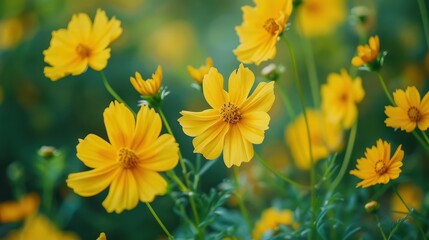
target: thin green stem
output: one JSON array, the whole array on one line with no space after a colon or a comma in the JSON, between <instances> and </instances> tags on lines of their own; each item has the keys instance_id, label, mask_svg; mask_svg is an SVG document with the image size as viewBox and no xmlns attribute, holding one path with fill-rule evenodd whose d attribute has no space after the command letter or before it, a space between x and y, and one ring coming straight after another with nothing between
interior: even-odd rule
<instances>
[{"instance_id":1,"label":"thin green stem","mask_svg":"<svg viewBox=\"0 0 429 240\"><path fill-rule=\"evenodd\" d=\"M305 58L309 77L310 88L311 90L313 101L315 108L319 108L320 106L320 88L315 61L314 55L311 42L309 38L303 37L304 49Z\"/></svg>"},{"instance_id":2,"label":"thin green stem","mask_svg":"<svg viewBox=\"0 0 429 240\"><path fill-rule=\"evenodd\" d=\"M388 99L393 106L394 104L394 102L392 97L385 83L383 78L379 72L376 72L376 73L381 85L382 86L385 93Z\"/></svg>"},{"instance_id":3,"label":"thin green stem","mask_svg":"<svg viewBox=\"0 0 429 240\"><path fill-rule=\"evenodd\" d=\"M374 217L377 223L377 227L378 227L382 236L384 240L387 240L387 238L381 226L381 223L377 214L374 214Z\"/></svg>"},{"instance_id":4,"label":"thin green stem","mask_svg":"<svg viewBox=\"0 0 429 240\"><path fill-rule=\"evenodd\" d=\"M174 171L175 170L171 170L167 172L167 174L172 180L177 183L179 187L182 192L184 192L188 191L188 189L178 177Z\"/></svg>"},{"instance_id":5,"label":"thin green stem","mask_svg":"<svg viewBox=\"0 0 429 240\"><path fill-rule=\"evenodd\" d=\"M125 104L131 111L131 109L127 104L114 90L109 83L103 71L101 71L99 72L103 81L103 83L106 89L114 99L115 99L121 103Z\"/></svg>"},{"instance_id":6,"label":"thin green stem","mask_svg":"<svg viewBox=\"0 0 429 240\"><path fill-rule=\"evenodd\" d=\"M357 119L350 132L349 138L346 151L342 165L340 170L337 176L333 182L331 186L330 191L333 192L342 179L346 171L349 164L351 158L351 154L353 150L357 129L358 123Z\"/></svg>"},{"instance_id":7,"label":"thin green stem","mask_svg":"<svg viewBox=\"0 0 429 240\"><path fill-rule=\"evenodd\" d=\"M423 147L429 154L429 147L427 143L423 140L421 136L420 137L415 129L412 133L413 135Z\"/></svg>"},{"instance_id":8,"label":"thin green stem","mask_svg":"<svg viewBox=\"0 0 429 240\"><path fill-rule=\"evenodd\" d=\"M288 114L291 119L294 119L296 115L294 111L289 98L287 94L283 88L278 83L279 87L277 88L280 93L281 98L285 106L286 110Z\"/></svg>"},{"instance_id":9,"label":"thin green stem","mask_svg":"<svg viewBox=\"0 0 429 240\"><path fill-rule=\"evenodd\" d=\"M426 131L421 131L424 138L427 144L428 143L429 145L429 139L426 133L424 132Z\"/></svg>"},{"instance_id":10,"label":"thin green stem","mask_svg":"<svg viewBox=\"0 0 429 240\"><path fill-rule=\"evenodd\" d=\"M427 13L427 9L425 5L425 1L423 0L418 0L419 10L420 8L420 13L422 18L423 26L426 38L426 42L429 52L429 17Z\"/></svg>"},{"instance_id":11,"label":"thin green stem","mask_svg":"<svg viewBox=\"0 0 429 240\"><path fill-rule=\"evenodd\" d=\"M167 229L159 217L154 210L150 204L151 203L146 202L146 204L152 214L158 223L170 240L174 239L174 238Z\"/></svg>"},{"instance_id":12,"label":"thin green stem","mask_svg":"<svg viewBox=\"0 0 429 240\"><path fill-rule=\"evenodd\" d=\"M284 35L280 35L286 44L290 55L294 71L295 79L301 106L306 126L307 132L307 136L309 144L310 168L310 179L311 191L310 189L311 201L312 216L311 227L311 234L310 238L313 239L315 238L316 225L316 204L315 183L316 179L315 178L315 170L312 147L310 130L309 125L306 109L305 100L298 72L295 56L293 49L288 41Z\"/></svg>"},{"instance_id":13,"label":"thin green stem","mask_svg":"<svg viewBox=\"0 0 429 240\"><path fill-rule=\"evenodd\" d=\"M265 167L275 175L285 181L298 188L304 189L308 189L311 187L307 186L306 186L294 181L281 173L277 170L268 164L268 163L259 153L255 151L255 155L259 161L260 162L261 162L264 167Z\"/></svg>"},{"instance_id":14,"label":"thin green stem","mask_svg":"<svg viewBox=\"0 0 429 240\"><path fill-rule=\"evenodd\" d=\"M236 189L235 194L238 200L239 207L245 221L250 232L251 228L252 230L251 225L248 212L244 204L242 196L240 192L239 175L239 171L238 167L233 167L234 181L235 187Z\"/></svg>"}]
</instances>

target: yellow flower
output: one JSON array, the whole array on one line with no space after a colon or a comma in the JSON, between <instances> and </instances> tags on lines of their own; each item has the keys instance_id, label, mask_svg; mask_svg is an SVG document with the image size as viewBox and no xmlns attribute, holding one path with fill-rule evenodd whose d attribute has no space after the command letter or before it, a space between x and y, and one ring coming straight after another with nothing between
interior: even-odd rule
<instances>
[{"instance_id":1,"label":"yellow flower","mask_svg":"<svg viewBox=\"0 0 429 240\"><path fill-rule=\"evenodd\" d=\"M268 128L270 117L267 112L269 111L274 101L274 82L266 83L259 83L252 95L248 96L255 79L253 72L241 64L238 70L231 73L228 82L228 93L224 89L224 83L223 76L219 74L216 68L211 68L208 74L204 77L203 84L203 91L205 99L212 108L201 112L197 112L181 111L182 117L178 120L182 127L184 132L189 136L195 137L193 140L194 152L203 154L205 158L212 160L218 157L223 149L223 156L225 164L228 168L234 165L240 166L242 162L249 162L254 154L253 144L259 144L263 142L264 138L264 133Z\"/></svg>"},{"instance_id":2,"label":"yellow flower","mask_svg":"<svg viewBox=\"0 0 429 240\"><path fill-rule=\"evenodd\" d=\"M104 232L102 232L96 240L107 240L106 236Z\"/></svg>"},{"instance_id":3,"label":"yellow flower","mask_svg":"<svg viewBox=\"0 0 429 240\"><path fill-rule=\"evenodd\" d=\"M377 35L369 38L369 44L365 45L361 45L357 47L357 56L353 57L352 62L354 66L358 67L362 66L366 64L370 64L376 61L380 51L380 47L379 38Z\"/></svg>"},{"instance_id":4,"label":"yellow flower","mask_svg":"<svg viewBox=\"0 0 429 240\"><path fill-rule=\"evenodd\" d=\"M373 185L382 183L387 184L391 180L398 178L400 174L404 153L401 149L401 144L397 149L393 156L391 158L391 147L389 143L380 139L379 139L376 146L374 146L371 148L367 148L365 153L365 157L357 160L356 170L350 170L350 174L354 175L363 180L357 184L356 187L360 187L361 186L365 188Z\"/></svg>"},{"instance_id":5,"label":"yellow flower","mask_svg":"<svg viewBox=\"0 0 429 240\"><path fill-rule=\"evenodd\" d=\"M292 0L275 0L271 1L261 0L254 0L256 6L254 7L246 6L242 7L243 15L243 21L242 25L236 27L236 31L240 39L240 44L234 52L240 62L247 63L254 63L258 65L262 62L275 57L276 53L276 46L279 35L282 33L291 14L292 10Z\"/></svg>"},{"instance_id":6,"label":"yellow flower","mask_svg":"<svg viewBox=\"0 0 429 240\"><path fill-rule=\"evenodd\" d=\"M429 94L425 95L421 101L419 91L413 86L407 88L405 92L399 89L393 93L394 101L397 105L396 107L390 106L385 106L385 113L388 117L385 121L386 126L396 128L401 128L401 130L405 130L407 132L412 132L417 126L420 130L425 131L429 128Z\"/></svg>"},{"instance_id":7,"label":"yellow flower","mask_svg":"<svg viewBox=\"0 0 429 240\"><path fill-rule=\"evenodd\" d=\"M418 211L422 208L423 193L422 189L416 185L410 182L402 184L398 187L398 192L409 207ZM391 202L392 218L395 220L405 217L408 210L396 194L392 196Z\"/></svg>"},{"instance_id":8,"label":"yellow flower","mask_svg":"<svg viewBox=\"0 0 429 240\"><path fill-rule=\"evenodd\" d=\"M287 209L285 210L279 210L272 208L270 208L265 210L262 214L261 218L256 224L254 229L252 233L253 239L262 239L263 236L267 236L267 231L276 231L280 225L290 226L294 228L298 227L297 223L294 222L293 216L293 212ZM268 236L272 236L272 232L271 234Z\"/></svg>"},{"instance_id":9,"label":"yellow flower","mask_svg":"<svg viewBox=\"0 0 429 240\"><path fill-rule=\"evenodd\" d=\"M135 78L131 76L130 80L132 84L136 91L140 93L143 96L157 96L162 84L162 67L159 65L155 73L153 74L152 75L152 79L148 79L146 80L142 79L142 77L140 73L136 72L135 74Z\"/></svg>"},{"instance_id":10,"label":"yellow flower","mask_svg":"<svg viewBox=\"0 0 429 240\"><path fill-rule=\"evenodd\" d=\"M207 58L206 59L206 64L197 69L189 65L188 64L187 69L192 78L199 84L202 84L202 81L204 77L209 71L212 66L213 68L213 60L209 57Z\"/></svg>"},{"instance_id":11,"label":"yellow flower","mask_svg":"<svg viewBox=\"0 0 429 240\"><path fill-rule=\"evenodd\" d=\"M135 120L132 112L122 103L112 102L104 112L104 122L110 143L93 134L88 134L84 140L80 139L77 148L77 157L87 166L94 169L85 172L69 174L66 184L79 195L86 197L98 194L110 186L108 195L102 204L108 212L120 213L125 209L129 210L135 207L139 200L143 202L151 202L156 195L164 194L167 189L167 183L158 172L172 170L178 163L178 145L170 134L159 135L162 127L161 119L155 111L146 106L141 107Z\"/></svg>"},{"instance_id":12,"label":"yellow flower","mask_svg":"<svg viewBox=\"0 0 429 240\"><path fill-rule=\"evenodd\" d=\"M0 223L8 223L15 222L19 221L36 212L39 206L40 200L39 196L35 193L31 193L23 197L16 202L14 201L9 201L0 203Z\"/></svg>"},{"instance_id":13,"label":"yellow flower","mask_svg":"<svg viewBox=\"0 0 429 240\"><path fill-rule=\"evenodd\" d=\"M14 47L18 45L19 41L20 42L24 35L24 28L23 21L19 18L10 18L0 22L0 49L9 49Z\"/></svg>"},{"instance_id":14,"label":"yellow flower","mask_svg":"<svg viewBox=\"0 0 429 240\"><path fill-rule=\"evenodd\" d=\"M297 10L298 27L302 34L309 37L314 37L329 34L334 31L337 26L341 23L345 21L346 17L346 12L344 0L304 0Z\"/></svg>"},{"instance_id":15,"label":"yellow flower","mask_svg":"<svg viewBox=\"0 0 429 240\"><path fill-rule=\"evenodd\" d=\"M81 13L74 15L68 25L68 29L61 29L53 32L49 48L43 52L45 62L52 65L44 68L45 76L54 81L69 75L78 75L82 73L89 67L99 72L106 67L107 61L110 57L110 51L109 44L120 36L122 32L119 21L114 17L109 21L104 11L98 9L93 24L87 14Z\"/></svg>"},{"instance_id":16,"label":"yellow flower","mask_svg":"<svg viewBox=\"0 0 429 240\"><path fill-rule=\"evenodd\" d=\"M68 232L62 232L51 222L45 217L41 215L35 215L28 217L22 229L13 231L4 239L9 240L15 240L32 239L55 240L61 239L62 240L77 240L80 238L76 234Z\"/></svg>"},{"instance_id":17,"label":"yellow flower","mask_svg":"<svg viewBox=\"0 0 429 240\"><path fill-rule=\"evenodd\" d=\"M361 79L359 78L352 79L346 70L342 69L340 74L332 73L328 75L327 84L322 85L321 89L322 109L328 120L334 123L341 123L342 126L347 129L351 127L356 120L358 112L356 104L362 101L365 93L362 87Z\"/></svg>"},{"instance_id":18,"label":"yellow flower","mask_svg":"<svg viewBox=\"0 0 429 240\"><path fill-rule=\"evenodd\" d=\"M340 127L338 124L334 124L326 120L320 112L312 109L307 109L306 111L309 125L312 150L312 156L314 163L329 156L330 153L338 151L342 148L342 132ZM286 129L285 133L286 141L291 151L296 166L302 170L309 170L311 165L309 145L304 115L302 113L298 118L293 121Z\"/></svg>"}]
</instances>

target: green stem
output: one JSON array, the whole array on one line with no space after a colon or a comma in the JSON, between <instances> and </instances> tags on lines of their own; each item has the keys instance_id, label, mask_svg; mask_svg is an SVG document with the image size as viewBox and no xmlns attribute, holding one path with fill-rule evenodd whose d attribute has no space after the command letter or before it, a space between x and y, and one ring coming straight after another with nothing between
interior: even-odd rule
<instances>
[{"instance_id":1,"label":"green stem","mask_svg":"<svg viewBox=\"0 0 429 240\"><path fill-rule=\"evenodd\" d=\"M420 8L420 13L422 18L423 26L426 38L426 42L429 52L429 16L428 16L424 0L418 0L419 10Z\"/></svg>"},{"instance_id":2,"label":"green stem","mask_svg":"<svg viewBox=\"0 0 429 240\"><path fill-rule=\"evenodd\" d=\"M311 226L311 234L310 238L313 239L315 238L316 224L316 206L315 183L315 169L313 155L310 130L309 125L306 109L305 101L298 72L295 56L293 49L288 41L282 34L281 37L287 45L288 50L290 54L291 60L293 66L296 84L299 96L301 106L306 126L307 132L307 136L309 144L310 168L310 178L311 192L310 190L311 200L312 217Z\"/></svg>"},{"instance_id":3,"label":"green stem","mask_svg":"<svg viewBox=\"0 0 429 240\"><path fill-rule=\"evenodd\" d=\"M106 89L114 99L115 99L119 102L125 104L131 111L131 109L127 104L114 90L109 83L103 71L101 71L99 72L103 81L103 83Z\"/></svg>"},{"instance_id":4,"label":"green stem","mask_svg":"<svg viewBox=\"0 0 429 240\"><path fill-rule=\"evenodd\" d=\"M380 82L380 84L381 84L388 99L393 106L394 104L394 102L392 97L385 83L383 78L379 72L376 72L378 78Z\"/></svg>"},{"instance_id":5,"label":"green stem","mask_svg":"<svg viewBox=\"0 0 429 240\"><path fill-rule=\"evenodd\" d=\"M344 159L340 170L337 176L333 182L331 186L331 187L330 191L333 192L342 179L346 171L349 164L351 158L351 154L353 150L355 140L356 136L358 122L357 119L354 125L353 125L350 133L346 151Z\"/></svg>"},{"instance_id":6,"label":"green stem","mask_svg":"<svg viewBox=\"0 0 429 240\"><path fill-rule=\"evenodd\" d=\"M381 223L377 214L374 214L375 220L376 218L377 226L379 229L384 240L387 240L387 238L381 226Z\"/></svg>"},{"instance_id":7,"label":"green stem","mask_svg":"<svg viewBox=\"0 0 429 240\"><path fill-rule=\"evenodd\" d=\"M280 93L280 95L285 106L286 110L288 114L291 119L294 119L296 115L294 110L293 109L289 98L287 94L283 88L278 83L279 87L277 88Z\"/></svg>"},{"instance_id":8,"label":"green stem","mask_svg":"<svg viewBox=\"0 0 429 240\"><path fill-rule=\"evenodd\" d=\"M303 185L292 180L286 176L281 173L277 170L268 164L268 163L259 153L255 151L255 155L259 161L260 162L270 171L275 175L285 181L298 188L304 189L308 189L311 187Z\"/></svg>"},{"instance_id":9,"label":"green stem","mask_svg":"<svg viewBox=\"0 0 429 240\"><path fill-rule=\"evenodd\" d=\"M239 191L240 190L239 177L239 171L238 167L233 167L234 178L234 182L236 190L235 194L238 200L239 207L245 221L250 232L251 228L252 230L251 225L248 212L245 206L241 195Z\"/></svg>"},{"instance_id":10,"label":"green stem","mask_svg":"<svg viewBox=\"0 0 429 240\"><path fill-rule=\"evenodd\" d=\"M314 56L310 39L303 37L304 49L305 58L309 77L309 81L312 95L313 101L315 108L319 108L320 106L320 87L318 78L317 73Z\"/></svg>"},{"instance_id":11,"label":"green stem","mask_svg":"<svg viewBox=\"0 0 429 240\"><path fill-rule=\"evenodd\" d=\"M158 223L170 240L174 239L174 238L167 229L159 217L154 210L150 204L151 203L146 202L146 204L152 214Z\"/></svg>"},{"instance_id":12,"label":"green stem","mask_svg":"<svg viewBox=\"0 0 429 240\"><path fill-rule=\"evenodd\" d=\"M415 129L412 133L413 135L424 148L429 154L429 147L427 143L425 143L425 142L421 137L421 135L420 137Z\"/></svg>"},{"instance_id":13,"label":"green stem","mask_svg":"<svg viewBox=\"0 0 429 240\"><path fill-rule=\"evenodd\" d=\"M426 131L421 131L424 138L427 144L428 143L429 145L429 139L426 133L424 132Z\"/></svg>"},{"instance_id":14,"label":"green stem","mask_svg":"<svg viewBox=\"0 0 429 240\"><path fill-rule=\"evenodd\" d=\"M172 180L177 183L179 187L182 192L184 192L188 191L188 189L178 177L174 171L175 170L171 170L167 172L167 174Z\"/></svg>"}]
</instances>

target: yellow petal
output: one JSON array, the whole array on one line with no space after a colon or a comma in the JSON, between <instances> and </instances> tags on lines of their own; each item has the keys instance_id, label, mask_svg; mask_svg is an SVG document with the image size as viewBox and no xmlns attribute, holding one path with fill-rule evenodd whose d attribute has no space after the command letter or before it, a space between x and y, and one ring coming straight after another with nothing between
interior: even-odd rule
<instances>
[{"instance_id":1,"label":"yellow petal","mask_svg":"<svg viewBox=\"0 0 429 240\"><path fill-rule=\"evenodd\" d=\"M275 98L274 93L274 82L272 81L268 83L263 82L258 84L258 85L250 97L239 107L243 114L244 113L248 111L263 111L268 112L270 109L273 103Z\"/></svg>"},{"instance_id":2,"label":"yellow petal","mask_svg":"<svg viewBox=\"0 0 429 240\"><path fill-rule=\"evenodd\" d=\"M244 102L248 95L253 85L255 78L253 72L248 68L244 68L243 64L240 64L240 65L237 71L233 71L231 74L229 78L229 82L228 89L230 96L230 101L235 104L239 106L240 105Z\"/></svg>"},{"instance_id":3,"label":"yellow petal","mask_svg":"<svg viewBox=\"0 0 429 240\"><path fill-rule=\"evenodd\" d=\"M225 136L230 128L230 125L226 123L221 120L219 120L212 126L198 136L193 139L194 152L203 154L206 159L212 160L218 157L222 151L224 143Z\"/></svg>"},{"instance_id":4,"label":"yellow petal","mask_svg":"<svg viewBox=\"0 0 429 240\"><path fill-rule=\"evenodd\" d=\"M420 99L420 94L417 89L417 88L413 86L411 87L407 87L406 91L406 95L410 106L418 107L420 106L420 102L421 98Z\"/></svg>"},{"instance_id":5,"label":"yellow petal","mask_svg":"<svg viewBox=\"0 0 429 240\"><path fill-rule=\"evenodd\" d=\"M264 139L264 132L268 129L268 125L270 120L270 116L266 112L261 111L257 112L249 112L242 115L242 119L237 124L243 137L248 141L254 144L261 144Z\"/></svg>"},{"instance_id":6,"label":"yellow petal","mask_svg":"<svg viewBox=\"0 0 429 240\"><path fill-rule=\"evenodd\" d=\"M224 83L223 76L218 72L216 68L212 67L207 75L206 74L203 80L203 90L204 96L206 100L211 107L215 109L220 109L225 102L227 102L227 98L226 93L224 90Z\"/></svg>"},{"instance_id":7,"label":"yellow petal","mask_svg":"<svg viewBox=\"0 0 429 240\"><path fill-rule=\"evenodd\" d=\"M197 112L181 111L182 117L178 119L179 122L182 127L185 134L193 137L199 135L220 120L220 115L218 110L209 109L201 112Z\"/></svg>"},{"instance_id":8,"label":"yellow petal","mask_svg":"<svg viewBox=\"0 0 429 240\"><path fill-rule=\"evenodd\" d=\"M88 15L83 13L81 13L73 15L72 20L69 22L68 27L70 34L78 39L80 43L86 43L91 39L89 39L91 31L92 25L91 19L90 19Z\"/></svg>"},{"instance_id":9,"label":"yellow petal","mask_svg":"<svg viewBox=\"0 0 429 240\"><path fill-rule=\"evenodd\" d=\"M115 101L110 103L109 107L103 112L104 121L108 137L112 146L116 148L125 147L130 147L135 128L135 120L133 115L129 109L122 103L121 104Z\"/></svg>"},{"instance_id":10,"label":"yellow petal","mask_svg":"<svg viewBox=\"0 0 429 240\"><path fill-rule=\"evenodd\" d=\"M89 66L93 69L97 71L101 71L102 70L106 67L108 59L110 58L110 48L102 50L102 51L95 54L91 54L91 55L89 58Z\"/></svg>"},{"instance_id":11,"label":"yellow petal","mask_svg":"<svg viewBox=\"0 0 429 240\"><path fill-rule=\"evenodd\" d=\"M91 168L98 168L118 163L117 162L117 153L115 149L107 142L103 139L93 134L89 134L82 141L80 138L78 146L76 147L77 151L77 157L87 166Z\"/></svg>"},{"instance_id":12,"label":"yellow petal","mask_svg":"<svg viewBox=\"0 0 429 240\"><path fill-rule=\"evenodd\" d=\"M408 102L406 94L403 90L399 89L393 93L394 101L398 107L399 107L407 111L409 111L408 110L410 106L409 102Z\"/></svg>"},{"instance_id":13,"label":"yellow petal","mask_svg":"<svg viewBox=\"0 0 429 240\"><path fill-rule=\"evenodd\" d=\"M106 210L110 213L114 211L117 213L121 213L124 210L129 210L134 208L137 204L139 200L139 189L135 178L133 174L132 170L121 170L120 172L113 181L110 187L109 192L106 198L102 204Z\"/></svg>"},{"instance_id":14,"label":"yellow petal","mask_svg":"<svg viewBox=\"0 0 429 240\"><path fill-rule=\"evenodd\" d=\"M145 202L152 202L156 195L164 195L167 190L167 183L161 175L156 172L150 171L143 169L136 169L132 171L138 185L138 194L140 201Z\"/></svg>"},{"instance_id":15,"label":"yellow petal","mask_svg":"<svg viewBox=\"0 0 429 240\"><path fill-rule=\"evenodd\" d=\"M365 64L365 63L360 57L356 56L352 58L352 65L357 66L355 67L359 67Z\"/></svg>"},{"instance_id":16,"label":"yellow petal","mask_svg":"<svg viewBox=\"0 0 429 240\"><path fill-rule=\"evenodd\" d=\"M131 148L137 151L143 150L154 143L157 139L160 133L162 128L162 124L160 116L152 109L145 105L142 105L138 113L137 114L136 127L133 133Z\"/></svg>"},{"instance_id":17,"label":"yellow petal","mask_svg":"<svg viewBox=\"0 0 429 240\"><path fill-rule=\"evenodd\" d=\"M151 145L145 147L138 150L137 155L139 159L139 166L142 168L158 172L163 171L167 171L173 169L177 165L179 157L178 153L179 149L178 145L175 141L174 137L168 134L163 134L157 139L151 143Z\"/></svg>"},{"instance_id":18,"label":"yellow petal","mask_svg":"<svg viewBox=\"0 0 429 240\"><path fill-rule=\"evenodd\" d=\"M68 187L72 188L75 193L81 196L87 197L96 195L101 192L108 187L118 174L120 170L118 165L109 165L111 166L104 167L82 172L69 174L69 175L66 181Z\"/></svg>"},{"instance_id":19,"label":"yellow petal","mask_svg":"<svg viewBox=\"0 0 429 240\"><path fill-rule=\"evenodd\" d=\"M232 126L228 133L225 137L225 143L223 156L225 165L229 168L233 165L240 166L242 162L249 162L252 158L254 154L253 145L243 137L238 127Z\"/></svg>"}]
</instances>

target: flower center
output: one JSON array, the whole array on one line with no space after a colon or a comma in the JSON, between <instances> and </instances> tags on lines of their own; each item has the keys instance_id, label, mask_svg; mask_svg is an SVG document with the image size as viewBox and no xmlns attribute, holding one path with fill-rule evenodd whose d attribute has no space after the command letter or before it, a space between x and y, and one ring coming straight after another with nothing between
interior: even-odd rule
<instances>
[{"instance_id":1,"label":"flower center","mask_svg":"<svg viewBox=\"0 0 429 240\"><path fill-rule=\"evenodd\" d=\"M275 35L280 28L280 27L273 18L269 18L268 21L267 19L263 26L267 32L271 34L271 35Z\"/></svg>"},{"instance_id":2,"label":"flower center","mask_svg":"<svg viewBox=\"0 0 429 240\"><path fill-rule=\"evenodd\" d=\"M242 118L239 108L235 105L229 102L227 103L226 103L222 106L220 111L223 121L228 122L226 123L234 124L240 121L241 117Z\"/></svg>"},{"instance_id":3,"label":"flower center","mask_svg":"<svg viewBox=\"0 0 429 240\"><path fill-rule=\"evenodd\" d=\"M137 165L138 159L134 152L129 149L125 148L121 148L118 153L119 161L122 167L126 169L134 168Z\"/></svg>"},{"instance_id":4,"label":"flower center","mask_svg":"<svg viewBox=\"0 0 429 240\"><path fill-rule=\"evenodd\" d=\"M91 52L90 51L88 48L81 44L80 44L76 47L76 51L80 57L81 56L83 58L89 57Z\"/></svg>"},{"instance_id":5,"label":"flower center","mask_svg":"<svg viewBox=\"0 0 429 240\"><path fill-rule=\"evenodd\" d=\"M384 174L387 170L387 168L384 161L382 160L378 160L376 163L374 168L376 173L380 175Z\"/></svg>"},{"instance_id":6,"label":"flower center","mask_svg":"<svg viewBox=\"0 0 429 240\"><path fill-rule=\"evenodd\" d=\"M418 122L421 118L421 114L420 112L416 107L412 106L413 107L409 108L408 112L408 116L411 121Z\"/></svg>"},{"instance_id":7,"label":"flower center","mask_svg":"<svg viewBox=\"0 0 429 240\"><path fill-rule=\"evenodd\" d=\"M340 97L340 101L344 103L347 103L348 101L348 94L346 93L342 93Z\"/></svg>"}]
</instances>

